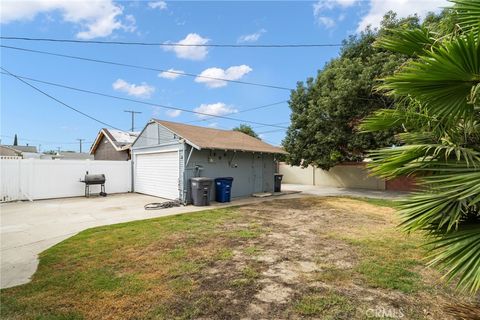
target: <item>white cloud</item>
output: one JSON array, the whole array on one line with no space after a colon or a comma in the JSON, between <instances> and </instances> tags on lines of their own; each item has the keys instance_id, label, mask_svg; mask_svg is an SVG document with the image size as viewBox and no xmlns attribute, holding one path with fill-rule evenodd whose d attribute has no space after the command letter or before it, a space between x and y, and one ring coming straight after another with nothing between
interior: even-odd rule
<instances>
[{"instance_id":1,"label":"white cloud","mask_svg":"<svg viewBox=\"0 0 480 320\"><path fill-rule=\"evenodd\" d=\"M216 78L230 80L239 80L245 75L252 71L253 69L247 65L241 65L239 66L233 66L226 69L217 68L215 67L206 69L200 73L200 77L195 77L195 82L202 83L206 84L207 87L213 88L217 88L222 87L227 85L227 81L219 80L209 78Z\"/></svg>"},{"instance_id":2,"label":"white cloud","mask_svg":"<svg viewBox=\"0 0 480 320\"><path fill-rule=\"evenodd\" d=\"M333 18L326 15L325 12L331 10L339 6L343 8L346 8L354 5L357 0L320 0L313 4L313 12L316 23L323 26L328 29L333 27L336 25L336 21ZM344 19L339 19L340 21Z\"/></svg>"},{"instance_id":3,"label":"white cloud","mask_svg":"<svg viewBox=\"0 0 480 320\"><path fill-rule=\"evenodd\" d=\"M121 79L117 79L112 85L113 89L117 91L125 92L129 95L137 97L148 98L152 95L155 90L155 88L143 82L142 84L138 85L126 82L125 80Z\"/></svg>"},{"instance_id":4,"label":"white cloud","mask_svg":"<svg viewBox=\"0 0 480 320\"><path fill-rule=\"evenodd\" d=\"M167 3L164 1L151 1L153 2L149 2L148 5L150 8L155 9L163 10L167 9Z\"/></svg>"},{"instance_id":5,"label":"white cloud","mask_svg":"<svg viewBox=\"0 0 480 320\"><path fill-rule=\"evenodd\" d=\"M320 16L318 17L317 18L317 23L324 26L324 27L328 29L334 27L336 24L335 20L329 17L325 16Z\"/></svg>"},{"instance_id":6,"label":"white cloud","mask_svg":"<svg viewBox=\"0 0 480 320\"><path fill-rule=\"evenodd\" d=\"M185 73L185 72L181 70L169 69L166 71L162 72L158 74L159 77L171 80L173 80L179 77L183 74Z\"/></svg>"},{"instance_id":7,"label":"white cloud","mask_svg":"<svg viewBox=\"0 0 480 320\"><path fill-rule=\"evenodd\" d=\"M170 117L174 118L180 116L180 114L183 112L180 110L175 110L174 109L166 111L166 114Z\"/></svg>"},{"instance_id":8,"label":"white cloud","mask_svg":"<svg viewBox=\"0 0 480 320\"><path fill-rule=\"evenodd\" d=\"M179 58L194 60L203 60L207 56L208 52L208 48L201 46L187 46L190 45L203 45L208 43L209 39L201 37L201 36L195 33L190 33L183 39L175 43L177 43L185 46L163 46L164 51L171 51L175 52L176 56ZM168 43L173 43L169 41Z\"/></svg>"},{"instance_id":9,"label":"white cloud","mask_svg":"<svg viewBox=\"0 0 480 320\"><path fill-rule=\"evenodd\" d=\"M209 127L213 128L217 128L218 127L218 123L216 122L211 122L213 123L209 123L208 126Z\"/></svg>"},{"instance_id":10,"label":"white cloud","mask_svg":"<svg viewBox=\"0 0 480 320\"><path fill-rule=\"evenodd\" d=\"M238 43L249 42L256 42L262 35L263 34L267 32L264 28L261 29L254 33L240 36L237 41Z\"/></svg>"},{"instance_id":11,"label":"white cloud","mask_svg":"<svg viewBox=\"0 0 480 320\"><path fill-rule=\"evenodd\" d=\"M63 21L77 24L81 30L76 34L77 38L84 39L90 39L109 36L116 30L122 30L130 32L135 31L135 22L133 16L129 15L123 22L120 18L123 14L123 7L110 0L75 1L55 0L17 1L13 0L2 0L0 15L0 22L4 24L16 21L32 20L37 15L41 13L50 13L57 10L61 13Z\"/></svg>"},{"instance_id":12,"label":"white cloud","mask_svg":"<svg viewBox=\"0 0 480 320\"><path fill-rule=\"evenodd\" d=\"M357 27L357 32L364 30L369 24L373 27L379 27L384 15L389 11L397 12L397 18L406 17L410 15L416 14L420 17L424 17L429 12L440 12L444 6L445 7L453 5L446 0L431 0L427 1L411 0L371 0L369 12L361 20Z\"/></svg>"},{"instance_id":13,"label":"white cloud","mask_svg":"<svg viewBox=\"0 0 480 320\"><path fill-rule=\"evenodd\" d=\"M208 115L217 116L221 116L238 112L238 110L221 102L217 102L219 103L207 104L202 104L198 107L193 110L196 112L205 113L203 114L197 114L197 115L200 119L204 119L208 117Z\"/></svg>"}]
</instances>

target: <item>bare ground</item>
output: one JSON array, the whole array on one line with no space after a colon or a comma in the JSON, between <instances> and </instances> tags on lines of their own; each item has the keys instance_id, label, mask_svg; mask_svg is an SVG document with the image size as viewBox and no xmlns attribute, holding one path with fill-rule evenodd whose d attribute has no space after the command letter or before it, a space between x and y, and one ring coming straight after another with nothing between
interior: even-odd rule
<instances>
[{"instance_id":1,"label":"bare ground","mask_svg":"<svg viewBox=\"0 0 480 320\"><path fill-rule=\"evenodd\" d=\"M394 228L398 223L394 210L351 198L314 197L270 201L240 207L148 221L96 229L83 233L48 251L43 255L39 269L31 284L2 291L2 318L18 319L314 319L479 319L478 298L462 295L440 280L440 274L424 266L421 237L417 235L407 237Z\"/></svg>"},{"instance_id":2,"label":"bare ground","mask_svg":"<svg viewBox=\"0 0 480 320\"><path fill-rule=\"evenodd\" d=\"M228 245L234 248L232 259L212 263L198 278L201 295L210 294L217 307L215 314L207 314L206 318L277 319L315 318L330 319L398 318L409 319L456 319L446 311L449 307L462 305L473 306L470 299L457 294L439 280L439 274L433 270L425 268L421 262L423 251L412 246L407 256L420 262L413 268L419 275L418 289L411 293L370 284L358 274L357 266L365 253L359 253L359 247L348 240L366 239L365 241L386 238L390 241L408 241L395 229L396 221L393 209L373 205L352 199L322 198L311 198L298 200L283 200L240 207L241 218L223 226L227 230L248 230L252 234L240 239L236 238ZM310 313L295 307L306 297L318 297L317 301L328 300L332 296L337 298L339 306L332 303L324 308L317 308ZM419 239L408 239L415 242Z\"/></svg>"}]
</instances>

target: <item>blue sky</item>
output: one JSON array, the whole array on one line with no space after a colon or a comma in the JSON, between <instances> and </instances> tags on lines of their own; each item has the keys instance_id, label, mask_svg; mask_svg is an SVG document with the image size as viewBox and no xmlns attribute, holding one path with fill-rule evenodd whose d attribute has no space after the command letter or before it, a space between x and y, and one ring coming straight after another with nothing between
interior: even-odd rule
<instances>
[{"instance_id":1,"label":"blue sky","mask_svg":"<svg viewBox=\"0 0 480 320\"><path fill-rule=\"evenodd\" d=\"M237 1L193 1L142 1L118 2L109 0L87 1L60 1L56 0L16 1L2 1L1 30L3 36L17 36L87 40L103 40L200 44L237 44L340 43L344 38L361 30L368 24L376 26L384 13L390 9L398 12L402 16L417 13L421 16L446 4L444 0L358 1L354 0L241 2ZM290 111L287 103L243 113L243 109L289 100L289 91L184 76L176 74L134 69L23 52L1 48L1 66L14 74L153 103L262 123L288 125ZM2 45L12 46L105 60L215 77L294 88L297 82L315 75L327 61L338 55L339 47L303 48L221 48L187 47L166 49L159 46L119 46L111 45L32 42L13 40L2 40ZM40 145L42 150L78 150L77 138L86 139L85 149L103 126L58 104L11 77L1 75L1 132L2 144L11 144L16 133L21 144ZM154 118L195 124L225 129L230 129L243 122L202 116L81 93L37 83L32 83L53 96L78 109L113 126L127 130L130 126L130 115L122 111L129 109L143 112L136 119L136 130L140 130L150 118ZM265 141L279 145L285 133L280 128L252 125Z\"/></svg>"}]
</instances>

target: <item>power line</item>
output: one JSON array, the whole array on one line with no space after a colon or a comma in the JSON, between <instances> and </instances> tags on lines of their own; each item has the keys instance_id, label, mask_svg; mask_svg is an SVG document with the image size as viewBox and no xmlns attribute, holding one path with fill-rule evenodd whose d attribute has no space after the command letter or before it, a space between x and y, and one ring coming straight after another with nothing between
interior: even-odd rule
<instances>
[{"instance_id":1,"label":"power line","mask_svg":"<svg viewBox=\"0 0 480 320\"><path fill-rule=\"evenodd\" d=\"M295 44L188 44L182 43L160 42L140 42L118 41L83 40L66 39L44 38L21 37L5 36L1 36L0 39L7 40L35 41L46 42L64 43L89 44L116 45L126 45L149 46L183 47L204 47L227 48L304 48L327 47L339 47L343 44L332 43L322 44L301 44L303 43Z\"/></svg>"},{"instance_id":2,"label":"power line","mask_svg":"<svg viewBox=\"0 0 480 320\"><path fill-rule=\"evenodd\" d=\"M281 122L279 123L275 123L275 125L279 125L290 124L290 122ZM261 128L266 126L261 125L263 126L258 126L252 128L256 129Z\"/></svg>"},{"instance_id":3,"label":"power line","mask_svg":"<svg viewBox=\"0 0 480 320\"><path fill-rule=\"evenodd\" d=\"M263 134L270 133L279 132L287 130L288 129L277 129L273 130L266 131L260 132L257 133L259 134Z\"/></svg>"},{"instance_id":4,"label":"power line","mask_svg":"<svg viewBox=\"0 0 480 320\"><path fill-rule=\"evenodd\" d=\"M62 105L88 118L102 124L115 129L120 130L122 130L113 126L83 112L73 107L54 97L35 86L30 83L26 81L22 78L9 72L9 71L4 68L0 66L0 70L1 69L9 75L16 78L16 79L32 88L33 89L48 97L53 100Z\"/></svg>"},{"instance_id":5,"label":"power line","mask_svg":"<svg viewBox=\"0 0 480 320\"><path fill-rule=\"evenodd\" d=\"M206 76L191 73L187 73L163 69L157 68L123 63L111 61L76 56L63 54L51 52L11 46L0 45L1 48L41 54L72 59L105 64L125 67L144 70L159 72L163 72L173 74L198 78L203 78L212 80L223 81L233 83L248 85L263 87L289 91L294 89L285 87L273 85L250 82L237 80Z\"/></svg>"},{"instance_id":6,"label":"power line","mask_svg":"<svg viewBox=\"0 0 480 320\"><path fill-rule=\"evenodd\" d=\"M152 106L166 109L175 110L179 110L183 112L195 114L223 119L236 121L240 122L272 127L283 128L287 127L280 126L273 124L269 124L253 121L239 119L225 116L215 115L210 114L191 110L187 109L163 105L129 98L121 97L104 93L78 88L60 84L41 80L22 76L18 75L14 75L7 71L7 73L1 71L1 73L12 76L18 79L25 79L36 82L67 89L80 92L106 97L119 100L132 102L140 104ZM101 121L83 113L82 114L98 122ZM100 122L108 126L118 130L122 130L102 122ZM28 82L21 80L31 86ZM35 87L37 91L43 92ZM75 111L80 112L79 110L74 109ZM2 69L6 71L4 68L0 67Z\"/></svg>"},{"instance_id":7,"label":"power line","mask_svg":"<svg viewBox=\"0 0 480 320\"><path fill-rule=\"evenodd\" d=\"M247 112L260 109L269 107L281 104L288 102L288 100L285 100L283 101L272 103L265 105L260 106L246 109L238 111L232 112L230 112L224 115L229 115ZM195 120L187 122L188 123L193 123L211 120L213 118L204 118L206 119Z\"/></svg>"},{"instance_id":8,"label":"power line","mask_svg":"<svg viewBox=\"0 0 480 320\"><path fill-rule=\"evenodd\" d=\"M51 145L58 144L63 144L61 145L68 144L78 144L78 142L67 142L53 141L36 139L32 139L20 137L19 140L23 140L27 141L34 142L42 143ZM1 137L8 138L14 138L14 136L4 135L0 135ZM87 141L84 143L92 143L95 141Z\"/></svg>"}]
</instances>

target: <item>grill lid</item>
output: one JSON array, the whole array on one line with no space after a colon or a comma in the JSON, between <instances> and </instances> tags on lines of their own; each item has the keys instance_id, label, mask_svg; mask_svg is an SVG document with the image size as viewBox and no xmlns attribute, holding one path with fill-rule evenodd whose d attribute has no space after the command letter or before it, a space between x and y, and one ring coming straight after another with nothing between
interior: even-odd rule
<instances>
[{"instance_id":1,"label":"grill lid","mask_svg":"<svg viewBox=\"0 0 480 320\"><path fill-rule=\"evenodd\" d=\"M86 174L84 180L85 183L90 184L101 184L105 183L106 179L104 174Z\"/></svg>"}]
</instances>

